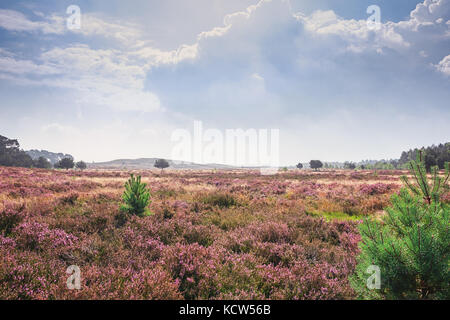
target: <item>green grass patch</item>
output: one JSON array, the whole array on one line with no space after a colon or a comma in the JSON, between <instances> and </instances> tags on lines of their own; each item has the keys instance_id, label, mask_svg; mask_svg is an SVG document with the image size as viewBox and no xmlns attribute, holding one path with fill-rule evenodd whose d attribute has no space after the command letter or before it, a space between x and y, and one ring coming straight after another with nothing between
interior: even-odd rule
<instances>
[{"instance_id":1,"label":"green grass patch","mask_svg":"<svg viewBox=\"0 0 450 320\"><path fill-rule=\"evenodd\" d=\"M307 214L314 216L320 217L324 217L327 221L346 221L350 220L353 221L362 220L364 216L360 215L350 215L343 212L325 212L313 211L315 212L310 212Z\"/></svg>"}]
</instances>

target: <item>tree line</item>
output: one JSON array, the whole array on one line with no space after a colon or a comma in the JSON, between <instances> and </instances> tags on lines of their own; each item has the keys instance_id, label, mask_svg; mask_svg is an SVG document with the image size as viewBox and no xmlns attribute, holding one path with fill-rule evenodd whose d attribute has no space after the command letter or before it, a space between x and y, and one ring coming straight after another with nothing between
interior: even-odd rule
<instances>
[{"instance_id":1,"label":"tree line","mask_svg":"<svg viewBox=\"0 0 450 320\"><path fill-rule=\"evenodd\" d=\"M81 161L75 163L72 158L64 158L59 161L53 165L51 163L49 160L43 157L39 157L38 159L34 159L24 151L20 147L18 140L14 139L10 139L1 135L0 136L0 166L16 167L37 168L50 169L53 167L57 169L71 169L75 167L79 169L83 170L87 168L87 164L85 162Z\"/></svg>"},{"instance_id":2,"label":"tree line","mask_svg":"<svg viewBox=\"0 0 450 320\"><path fill-rule=\"evenodd\" d=\"M433 166L438 166L439 169L444 169L445 163L450 161L450 142L443 144L435 145L425 148L417 149L417 148L402 152L401 156L399 160L399 164L402 165L408 164L411 161L416 159L419 152L422 151L424 155L424 162L426 170L429 172Z\"/></svg>"},{"instance_id":3,"label":"tree line","mask_svg":"<svg viewBox=\"0 0 450 320\"><path fill-rule=\"evenodd\" d=\"M337 164L323 163L319 160L311 160L309 164L311 168L316 170L321 168L330 169L347 169L352 170L356 169L367 170L382 170L405 169L409 169L408 165L411 161L415 161L420 151L423 155L425 168L427 172L430 172L432 167L436 166L441 170L443 170L446 162L450 162L450 142L447 143L426 147L412 149L408 151L403 151L399 159L372 161L366 160L358 163L347 161L342 164ZM296 167L299 169L303 169L303 164L299 163Z\"/></svg>"}]
</instances>

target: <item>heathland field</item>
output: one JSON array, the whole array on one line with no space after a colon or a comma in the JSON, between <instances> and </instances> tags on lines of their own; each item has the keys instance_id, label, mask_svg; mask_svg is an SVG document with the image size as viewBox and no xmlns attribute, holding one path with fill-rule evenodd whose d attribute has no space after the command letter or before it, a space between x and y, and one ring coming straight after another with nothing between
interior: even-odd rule
<instances>
[{"instance_id":1,"label":"heathland field","mask_svg":"<svg viewBox=\"0 0 450 320\"><path fill-rule=\"evenodd\" d=\"M124 185L131 171L62 171L0 167L0 299L352 299L356 296L347 279L354 272L360 237L357 227L363 217L369 215L381 217L391 195L401 190L400 171L323 171L293 170L270 176L262 176L256 171L136 171L151 190L150 216L130 216L120 211ZM82 287L78 290L68 290L66 269L70 266L79 266ZM450 198L447 193L442 200L448 203Z\"/></svg>"}]
</instances>

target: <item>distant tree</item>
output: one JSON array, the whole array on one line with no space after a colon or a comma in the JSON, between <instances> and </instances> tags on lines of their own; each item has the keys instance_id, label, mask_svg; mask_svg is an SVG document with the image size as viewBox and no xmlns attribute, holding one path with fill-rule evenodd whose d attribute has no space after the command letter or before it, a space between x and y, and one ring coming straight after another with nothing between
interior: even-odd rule
<instances>
[{"instance_id":1,"label":"distant tree","mask_svg":"<svg viewBox=\"0 0 450 320\"><path fill-rule=\"evenodd\" d=\"M60 161L55 164L55 168L62 169L70 169L74 168L74 163L73 159L69 158L64 158L60 160Z\"/></svg>"},{"instance_id":2,"label":"distant tree","mask_svg":"<svg viewBox=\"0 0 450 320\"><path fill-rule=\"evenodd\" d=\"M17 140L8 138L0 135L0 165L6 166L29 167L33 167L33 161L31 157L27 153L20 149L20 146Z\"/></svg>"},{"instance_id":3,"label":"distant tree","mask_svg":"<svg viewBox=\"0 0 450 320\"><path fill-rule=\"evenodd\" d=\"M169 167L170 166L167 160L163 159L157 159L155 162L154 167L158 168L162 170L165 168Z\"/></svg>"},{"instance_id":4,"label":"distant tree","mask_svg":"<svg viewBox=\"0 0 450 320\"><path fill-rule=\"evenodd\" d=\"M34 163L34 167L39 168L46 169L50 169L52 166L50 162L44 157L39 157L38 159L33 161Z\"/></svg>"},{"instance_id":5,"label":"distant tree","mask_svg":"<svg viewBox=\"0 0 450 320\"><path fill-rule=\"evenodd\" d=\"M302 163L298 163L296 167L299 169L302 169L303 168L303 164Z\"/></svg>"},{"instance_id":6,"label":"distant tree","mask_svg":"<svg viewBox=\"0 0 450 320\"><path fill-rule=\"evenodd\" d=\"M311 160L310 163L310 167L315 170L319 169L323 167L323 163L319 160Z\"/></svg>"},{"instance_id":7,"label":"distant tree","mask_svg":"<svg viewBox=\"0 0 450 320\"><path fill-rule=\"evenodd\" d=\"M80 161L76 163L76 168L82 170L83 170L87 168L87 164L84 161Z\"/></svg>"},{"instance_id":8,"label":"distant tree","mask_svg":"<svg viewBox=\"0 0 450 320\"><path fill-rule=\"evenodd\" d=\"M352 162L345 162L344 164L344 168L347 169L354 170L356 168L356 164Z\"/></svg>"},{"instance_id":9,"label":"distant tree","mask_svg":"<svg viewBox=\"0 0 450 320\"><path fill-rule=\"evenodd\" d=\"M33 161L31 157L25 152L21 150L18 150L18 151L14 153L14 166L23 167L29 168L33 166Z\"/></svg>"}]
</instances>

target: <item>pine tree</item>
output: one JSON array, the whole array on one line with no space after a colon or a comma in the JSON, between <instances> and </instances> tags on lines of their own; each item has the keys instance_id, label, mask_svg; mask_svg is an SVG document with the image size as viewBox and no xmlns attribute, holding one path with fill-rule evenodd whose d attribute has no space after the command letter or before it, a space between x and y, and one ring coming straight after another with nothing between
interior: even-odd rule
<instances>
[{"instance_id":1,"label":"pine tree","mask_svg":"<svg viewBox=\"0 0 450 320\"><path fill-rule=\"evenodd\" d=\"M450 209L448 205L440 201L440 195L448 190L449 168L449 163L445 163L446 171L444 177L439 176L437 167L432 168L432 181L427 177L423 154L419 151L416 161L411 161L409 165L413 179L412 183L406 176L402 177L405 187L396 195L392 196L392 206L386 209L386 214L378 221L371 219L366 219L360 226L360 231L362 238L360 245L361 252L359 256L355 274L349 280L361 299L450 299L450 292L449 253L450 249L449 226L449 217ZM380 289L368 289L367 280L370 275L367 270L371 265L379 267L381 284Z\"/></svg>"},{"instance_id":2,"label":"pine tree","mask_svg":"<svg viewBox=\"0 0 450 320\"><path fill-rule=\"evenodd\" d=\"M121 211L134 215L143 216L150 215L151 213L148 208L148 206L150 203L150 194L147 188L147 184L141 182L141 176L139 176L136 179L132 173L130 179L126 182L125 186L125 190L122 198L123 198L124 203L121 207Z\"/></svg>"}]
</instances>

